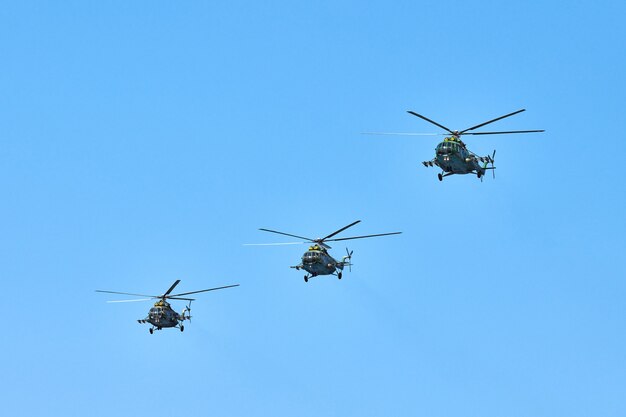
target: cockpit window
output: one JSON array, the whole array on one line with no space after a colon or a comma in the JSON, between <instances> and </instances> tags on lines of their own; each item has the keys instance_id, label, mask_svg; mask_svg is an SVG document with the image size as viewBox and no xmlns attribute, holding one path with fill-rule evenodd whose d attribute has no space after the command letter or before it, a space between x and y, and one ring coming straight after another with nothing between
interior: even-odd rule
<instances>
[{"instance_id":1,"label":"cockpit window","mask_svg":"<svg viewBox=\"0 0 626 417\"><path fill-rule=\"evenodd\" d=\"M313 262L317 260L321 258L320 253L310 251L312 252L306 252L303 256L304 261Z\"/></svg>"},{"instance_id":2,"label":"cockpit window","mask_svg":"<svg viewBox=\"0 0 626 417\"><path fill-rule=\"evenodd\" d=\"M436 150L441 152L444 153L448 153L448 151L450 151L454 149L456 144L449 142L442 142L437 146Z\"/></svg>"}]
</instances>

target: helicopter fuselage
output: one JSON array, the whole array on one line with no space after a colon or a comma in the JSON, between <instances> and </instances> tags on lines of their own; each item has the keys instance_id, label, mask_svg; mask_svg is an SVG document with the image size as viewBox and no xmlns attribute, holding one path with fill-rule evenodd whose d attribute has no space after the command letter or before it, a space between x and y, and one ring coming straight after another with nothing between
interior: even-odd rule
<instances>
[{"instance_id":1,"label":"helicopter fuselage","mask_svg":"<svg viewBox=\"0 0 626 417\"><path fill-rule=\"evenodd\" d=\"M435 164L441 168L446 173L460 174L477 173L484 174L484 168L480 166L475 157L465 146L463 143L457 140L447 138L436 147Z\"/></svg>"},{"instance_id":2,"label":"helicopter fuselage","mask_svg":"<svg viewBox=\"0 0 626 417\"><path fill-rule=\"evenodd\" d=\"M303 269L314 277L321 275L333 275L343 270L344 266L348 265L345 259L341 261L338 261L328 254L328 252L322 247L316 245L309 248L309 251L305 252L302 257L302 261L299 265L292 267L298 269Z\"/></svg>"},{"instance_id":3,"label":"helicopter fuselage","mask_svg":"<svg viewBox=\"0 0 626 417\"><path fill-rule=\"evenodd\" d=\"M137 320L141 323L149 323L158 329L176 327L187 318L180 314L179 314L170 307L169 303L164 303L159 301L151 308L146 318L142 320Z\"/></svg>"}]
</instances>

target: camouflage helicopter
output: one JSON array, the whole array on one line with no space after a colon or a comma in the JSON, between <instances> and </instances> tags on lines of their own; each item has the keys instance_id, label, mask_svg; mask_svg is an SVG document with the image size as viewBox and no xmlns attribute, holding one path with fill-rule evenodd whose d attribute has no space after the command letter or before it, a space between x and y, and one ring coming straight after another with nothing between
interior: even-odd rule
<instances>
[{"instance_id":1,"label":"camouflage helicopter","mask_svg":"<svg viewBox=\"0 0 626 417\"><path fill-rule=\"evenodd\" d=\"M146 297L141 299L106 301L110 303L145 301L159 299L150 310L146 318L137 320L141 324L149 323L153 326L149 329L150 334L153 334L154 330L162 330L162 328L169 328L178 327L182 333L184 329L183 321L187 320L191 320L190 310L191 302L196 299L182 297L182 296L240 286L238 284L225 286L177 294L170 294L179 283L181 281L177 279L163 295L149 295L110 291L96 290L96 292ZM189 301L189 303L183 310L181 314L179 314L171 308L170 304L166 300L168 299Z\"/></svg>"},{"instance_id":2,"label":"camouflage helicopter","mask_svg":"<svg viewBox=\"0 0 626 417\"><path fill-rule=\"evenodd\" d=\"M467 148L464 142L460 139L462 135L484 135L545 132L542 130L527 130L484 132L469 132L478 128L525 111L525 109L522 109L460 131L456 130L452 130L424 116L412 111L408 111L409 114L416 116L445 130L451 135L442 134L446 136L442 142L437 145L435 158L429 161L422 162L423 166L430 167L436 166L442 169L442 172L437 174L440 182L443 178L455 174L476 174L481 181L487 170L492 170L493 177L495 178L495 165L494 167L495 149L492 155L488 155L483 157L476 155ZM404 133L366 132L368 134L422 136L439 135L441 134ZM491 163L491 167L487 166Z\"/></svg>"},{"instance_id":3,"label":"camouflage helicopter","mask_svg":"<svg viewBox=\"0 0 626 417\"><path fill-rule=\"evenodd\" d=\"M303 269L308 273L303 277L306 283L310 278L322 275L336 275L338 279L342 279L342 272L345 266L352 268L351 260L353 251L346 250L347 255L342 257L341 261L334 259L327 251L332 248L324 242L350 240L399 234L403 232L397 232L351 237L331 239L332 237L353 226L359 223L360 219L330 234L323 238L313 239L268 229L261 228L259 230L288 236L306 240L303 242L275 243L263 244L246 244L255 246L304 244L313 243L302 257L302 262L295 266L290 267L298 270Z\"/></svg>"}]
</instances>

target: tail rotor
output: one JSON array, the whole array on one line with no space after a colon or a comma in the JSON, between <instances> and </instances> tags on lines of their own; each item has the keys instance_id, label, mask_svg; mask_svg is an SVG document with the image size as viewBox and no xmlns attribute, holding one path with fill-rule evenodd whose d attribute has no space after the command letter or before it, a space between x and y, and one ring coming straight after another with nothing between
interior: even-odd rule
<instances>
[{"instance_id":1,"label":"tail rotor","mask_svg":"<svg viewBox=\"0 0 626 417\"><path fill-rule=\"evenodd\" d=\"M492 175L494 180L495 178L495 166L494 166L496 150L495 149L493 153L490 157L490 154L483 158L480 158L481 161L484 161L483 170L483 176L482 174L480 178L482 183L483 179L484 173L488 169L492 171ZM487 168L489 163L491 164L491 168Z\"/></svg>"},{"instance_id":2,"label":"tail rotor","mask_svg":"<svg viewBox=\"0 0 626 417\"><path fill-rule=\"evenodd\" d=\"M190 314L191 310L190 305L191 307L191 300L188 305L183 309L182 315L182 319L185 320L189 320L191 323L191 318L192 316Z\"/></svg>"},{"instance_id":3,"label":"tail rotor","mask_svg":"<svg viewBox=\"0 0 626 417\"><path fill-rule=\"evenodd\" d=\"M351 259L353 252L354 251L349 251L347 247L346 250L347 256L344 257L344 263L347 259L348 262L349 270L349 272L351 272L352 262L351 264Z\"/></svg>"}]
</instances>

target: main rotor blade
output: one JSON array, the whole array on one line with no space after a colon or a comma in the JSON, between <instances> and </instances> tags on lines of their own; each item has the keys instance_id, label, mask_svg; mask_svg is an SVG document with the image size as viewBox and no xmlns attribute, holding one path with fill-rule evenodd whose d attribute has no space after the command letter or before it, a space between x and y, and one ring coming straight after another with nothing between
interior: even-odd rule
<instances>
[{"instance_id":1,"label":"main rotor blade","mask_svg":"<svg viewBox=\"0 0 626 417\"><path fill-rule=\"evenodd\" d=\"M526 133L532 133L545 132L545 130L521 130L519 131L507 131L487 132L481 132L465 133L465 135L486 135L501 134L505 134Z\"/></svg>"},{"instance_id":2,"label":"main rotor blade","mask_svg":"<svg viewBox=\"0 0 626 417\"><path fill-rule=\"evenodd\" d=\"M118 303L133 302L137 302L153 300L155 298L142 298L144 299L140 299L122 300L113 300L105 301L108 303Z\"/></svg>"},{"instance_id":3,"label":"main rotor blade","mask_svg":"<svg viewBox=\"0 0 626 417\"><path fill-rule=\"evenodd\" d=\"M420 133L398 132L361 132L361 134L370 135L383 135L404 136L446 136L446 134L434 133Z\"/></svg>"},{"instance_id":4,"label":"main rotor blade","mask_svg":"<svg viewBox=\"0 0 626 417\"><path fill-rule=\"evenodd\" d=\"M179 279L180 280L176 280L172 285L163 295L163 297L164 297L171 293L174 288L179 284L181 280Z\"/></svg>"},{"instance_id":5,"label":"main rotor blade","mask_svg":"<svg viewBox=\"0 0 626 417\"><path fill-rule=\"evenodd\" d=\"M312 242L287 242L285 243L247 243L242 245L247 246L271 246L288 245L292 245L307 244Z\"/></svg>"},{"instance_id":6,"label":"main rotor blade","mask_svg":"<svg viewBox=\"0 0 626 417\"><path fill-rule=\"evenodd\" d=\"M514 115L525 111L525 109L522 109L499 117L480 124L466 129L458 133L463 134L468 131L481 127L494 122Z\"/></svg>"},{"instance_id":7,"label":"main rotor blade","mask_svg":"<svg viewBox=\"0 0 626 417\"><path fill-rule=\"evenodd\" d=\"M370 235L359 236L353 237L342 238L332 239L327 240L329 241L340 241L365 238L366 238L391 235L401 234L403 232L393 232L391 233L378 234Z\"/></svg>"},{"instance_id":8,"label":"main rotor blade","mask_svg":"<svg viewBox=\"0 0 626 417\"><path fill-rule=\"evenodd\" d=\"M301 239L307 240L312 242L315 240L313 239L312 239L304 237L286 233L268 229L261 228L258 230L284 235Z\"/></svg>"},{"instance_id":9,"label":"main rotor blade","mask_svg":"<svg viewBox=\"0 0 626 417\"><path fill-rule=\"evenodd\" d=\"M362 221L358 220L340 229L321 239L317 242L321 242L320 243L337 234L361 222Z\"/></svg>"},{"instance_id":10,"label":"main rotor blade","mask_svg":"<svg viewBox=\"0 0 626 417\"><path fill-rule=\"evenodd\" d=\"M240 286L239 285L241 284L233 284L235 285L230 285L226 286L218 287L207 289L196 291L189 292L176 294L166 297L168 298L177 297L187 295L217 290Z\"/></svg>"},{"instance_id":11,"label":"main rotor blade","mask_svg":"<svg viewBox=\"0 0 626 417\"><path fill-rule=\"evenodd\" d=\"M408 113L420 118L433 124L447 131L451 134L454 134L454 132L448 128L424 116L412 111L407 111Z\"/></svg>"},{"instance_id":12,"label":"main rotor blade","mask_svg":"<svg viewBox=\"0 0 626 417\"><path fill-rule=\"evenodd\" d=\"M195 299L190 298L174 297L167 297L168 299L181 300L191 301L195 301Z\"/></svg>"},{"instance_id":13,"label":"main rotor blade","mask_svg":"<svg viewBox=\"0 0 626 417\"><path fill-rule=\"evenodd\" d=\"M140 294L131 293L119 292L111 291L99 290L95 290L95 292L107 293L116 294L127 295L143 297L159 298L159 296L150 295Z\"/></svg>"}]
</instances>

